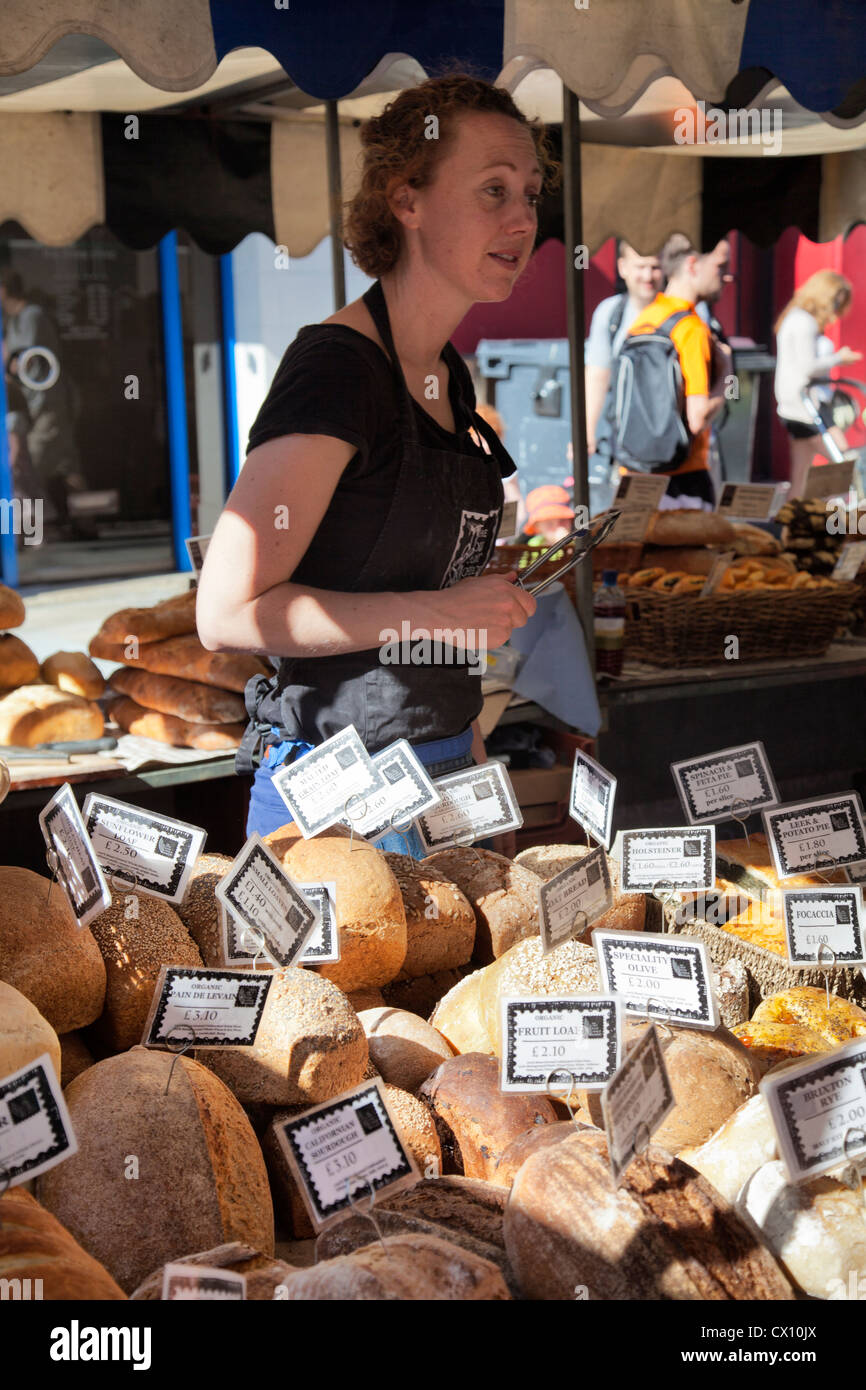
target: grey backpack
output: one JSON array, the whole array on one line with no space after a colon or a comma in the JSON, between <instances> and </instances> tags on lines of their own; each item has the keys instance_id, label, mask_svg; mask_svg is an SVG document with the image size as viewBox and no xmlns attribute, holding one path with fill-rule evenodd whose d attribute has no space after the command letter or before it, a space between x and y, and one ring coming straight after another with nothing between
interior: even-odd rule
<instances>
[{"instance_id":1,"label":"grey backpack","mask_svg":"<svg viewBox=\"0 0 866 1390\"><path fill-rule=\"evenodd\" d=\"M685 421L685 399L683 379L676 346L670 336L672 328L693 311L683 310L673 314L655 329L627 335L613 366L612 395L612 458L632 471L657 472L675 468L687 457L692 440Z\"/></svg>"}]
</instances>

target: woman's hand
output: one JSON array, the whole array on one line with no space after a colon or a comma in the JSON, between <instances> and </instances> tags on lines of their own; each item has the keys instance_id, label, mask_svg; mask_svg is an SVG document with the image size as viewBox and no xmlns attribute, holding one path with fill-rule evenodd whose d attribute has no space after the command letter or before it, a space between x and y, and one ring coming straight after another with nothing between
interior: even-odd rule
<instances>
[{"instance_id":1,"label":"woman's hand","mask_svg":"<svg viewBox=\"0 0 866 1390\"><path fill-rule=\"evenodd\" d=\"M516 627L522 627L534 613L537 605L533 596L516 585L517 573L487 574L462 580L447 589L414 594L420 608L430 607L431 612L424 625L452 632L457 639L452 645L477 649L481 633L488 651L503 645Z\"/></svg>"},{"instance_id":2,"label":"woman's hand","mask_svg":"<svg viewBox=\"0 0 866 1390\"><path fill-rule=\"evenodd\" d=\"M846 346L841 346L836 354L839 362L843 364L854 363L862 360L863 354Z\"/></svg>"}]
</instances>

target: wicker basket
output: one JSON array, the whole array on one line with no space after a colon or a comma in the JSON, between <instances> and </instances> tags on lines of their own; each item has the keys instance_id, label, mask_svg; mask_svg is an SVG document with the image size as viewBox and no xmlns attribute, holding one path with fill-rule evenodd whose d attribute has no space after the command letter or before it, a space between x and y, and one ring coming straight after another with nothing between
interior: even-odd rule
<instances>
[{"instance_id":1,"label":"wicker basket","mask_svg":"<svg viewBox=\"0 0 866 1390\"><path fill-rule=\"evenodd\" d=\"M628 590L625 647L627 656L648 663L667 666L699 665L726 661L726 642L732 635L738 639L738 656L741 661L821 655L826 652L838 627L844 625L860 592L856 584L849 583L809 590L777 590L715 593L704 597L693 595L671 595L648 590Z\"/></svg>"}]
</instances>

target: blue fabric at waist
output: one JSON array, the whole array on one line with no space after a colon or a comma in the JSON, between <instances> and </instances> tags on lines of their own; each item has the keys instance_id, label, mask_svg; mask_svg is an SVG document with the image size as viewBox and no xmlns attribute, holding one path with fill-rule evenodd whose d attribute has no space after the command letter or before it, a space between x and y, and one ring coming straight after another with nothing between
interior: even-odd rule
<instances>
[{"instance_id":1,"label":"blue fabric at waist","mask_svg":"<svg viewBox=\"0 0 866 1390\"><path fill-rule=\"evenodd\" d=\"M448 738L412 744L413 749L424 767L462 757L471 750L473 736L471 726L460 734ZM265 751L263 761L269 768L275 768L283 763L292 750L296 750L299 757L310 751L315 746L302 740L285 740L274 744L269 745ZM275 737L279 737L279 730L273 726L272 731Z\"/></svg>"}]
</instances>

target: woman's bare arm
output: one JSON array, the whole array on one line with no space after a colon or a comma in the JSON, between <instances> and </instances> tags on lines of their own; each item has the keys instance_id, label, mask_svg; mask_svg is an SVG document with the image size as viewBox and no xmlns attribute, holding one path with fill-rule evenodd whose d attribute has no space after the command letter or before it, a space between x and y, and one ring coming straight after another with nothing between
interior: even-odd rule
<instances>
[{"instance_id":1,"label":"woman's bare arm","mask_svg":"<svg viewBox=\"0 0 866 1390\"><path fill-rule=\"evenodd\" d=\"M197 624L202 645L211 650L231 649L294 656L322 657L374 648L384 642L386 629L399 631L405 620L415 629L484 630L488 649L498 646L534 611L535 601L499 574L464 580L447 590L373 593L348 593L292 584L291 577L319 527L340 477L355 451L350 444L327 436L292 435L265 442L250 453L213 533L201 575L197 603Z\"/></svg>"}]
</instances>

